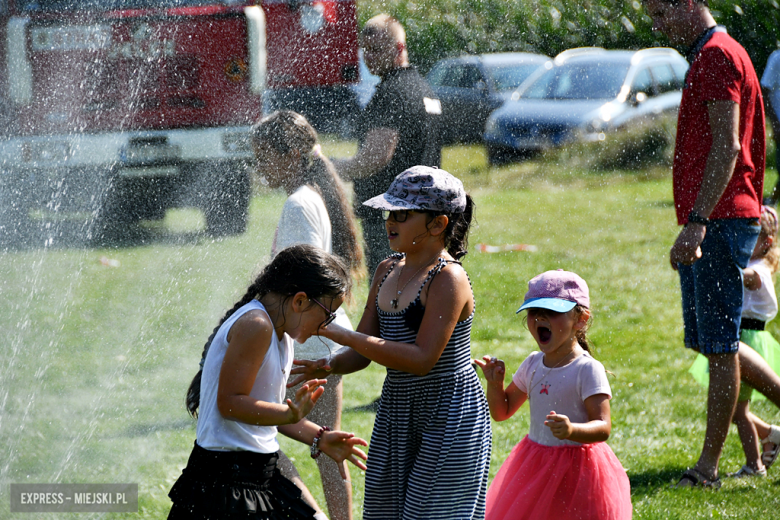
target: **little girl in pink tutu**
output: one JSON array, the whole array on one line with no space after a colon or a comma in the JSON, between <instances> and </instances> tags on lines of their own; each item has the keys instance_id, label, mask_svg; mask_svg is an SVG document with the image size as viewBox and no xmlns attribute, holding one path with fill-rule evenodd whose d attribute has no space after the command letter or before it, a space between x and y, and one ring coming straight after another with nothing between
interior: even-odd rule
<instances>
[{"instance_id":1,"label":"little girl in pink tutu","mask_svg":"<svg viewBox=\"0 0 780 520\"><path fill-rule=\"evenodd\" d=\"M531 421L529 434L515 447L500 469L488 490L486 520L544 519L621 520L631 518L630 484L624 469L606 442L611 432L610 403L611 391L603 365L590 355L585 333L591 317L588 285L575 273L559 270L542 273L531 280L523 304L517 312L527 310L527 327L541 350L528 356L514 375L509 386L504 388L505 365L501 360L488 356L475 361L481 368L487 381L487 398L492 418L498 422L510 418L526 400L530 400Z\"/></svg>"}]
</instances>

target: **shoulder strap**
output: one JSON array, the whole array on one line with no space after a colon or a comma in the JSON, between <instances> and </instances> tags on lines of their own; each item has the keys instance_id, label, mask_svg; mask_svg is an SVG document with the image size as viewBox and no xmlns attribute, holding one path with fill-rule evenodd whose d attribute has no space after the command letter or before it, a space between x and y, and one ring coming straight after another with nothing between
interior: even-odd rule
<instances>
[{"instance_id":1,"label":"shoulder strap","mask_svg":"<svg viewBox=\"0 0 780 520\"><path fill-rule=\"evenodd\" d=\"M451 263L462 265L461 262L453 260L447 260L440 257L438 262L428 273L428 275L421 285L418 291L417 299L419 299L423 289L429 284L442 269Z\"/></svg>"},{"instance_id":2,"label":"shoulder strap","mask_svg":"<svg viewBox=\"0 0 780 520\"><path fill-rule=\"evenodd\" d=\"M385 259L390 258L394 260L380 282L378 289L380 289L389 275L393 270L398 263L404 256L402 253L393 253ZM378 298L378 292L377 295Z\"/></svg>"}]
</instances>

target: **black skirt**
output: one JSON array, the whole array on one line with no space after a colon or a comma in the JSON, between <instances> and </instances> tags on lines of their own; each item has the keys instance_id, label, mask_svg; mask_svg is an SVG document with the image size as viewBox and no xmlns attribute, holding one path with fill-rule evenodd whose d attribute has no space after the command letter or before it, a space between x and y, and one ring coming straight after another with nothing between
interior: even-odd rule
<instances>
[{"instance_id":1,"label":"black skirt","mask_svg":"<svg viewBox=\"0 0 780 520\"><path fill-rule=\"evenodd\" d=\"M187 465L169 493L173 506L168 516L169 520L192 519L207 520L250 519L256 520L313 519L316 511L303 501L301 491L293 483L281 475L277 467L278 453L267 454L245 451L220 452L203 449L196 442Z\"/></svg>"}]
</instances>

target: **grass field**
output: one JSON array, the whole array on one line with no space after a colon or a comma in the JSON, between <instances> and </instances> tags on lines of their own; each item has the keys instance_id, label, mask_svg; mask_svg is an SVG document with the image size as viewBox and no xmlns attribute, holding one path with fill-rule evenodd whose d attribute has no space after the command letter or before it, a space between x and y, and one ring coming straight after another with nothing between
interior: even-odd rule
<instances>
[{"instance_id":1,"label":"grass field","mask_svg":"<svg viewBox=\"0 0 780 520\"><path fill-rule=\"evenodd\" d=\"M0 354L0 518L9 518L9 483L139 483L140 499L138 515L70 515L66 518L164 518L170 506L167 493L185 463L195 437L194 423L183 410L184 393L197 368L203 343L223 312L241 295L252 275L266 261L284 195L259 189L252 201L250 227L245 235L215 241L202 234L203 219L196 211L170 211L164 223L148 226L137 243L113 248L95 249L59 243L56 226L52 230L53 241L39 247L0 253L0 322L5 339ZM512 372L536 346L515 312L531 277L546 269L564 268L578 272L590 285L595 318L591 331L596 356L611 371L613 432L609 442L631 478L635 518L776 518L779 505L777 468L764 481L727 481L719 492L669 489L683 471L695 462L703 441L706 391L694 384L686 371L695 356L683 348L678 282L666 259L675 234L669 169L660 168L639 172L590 172L544 160L490 170L480 147L456 147L446 150L444 167L462 179L477 201L477 223L470 244L535 244L538 252L470 253L464 262L472 280L477 303L472 353L500 355ZM345 428L369 439L374 415L361 407L379 395L384 369L375 366L345 378ZM512 448L528 430L528 410L525 406L513 419L495 425L491 477ZM304 445L283 444L323 504L315 468ZM744 462L736 432L728 438L721 470L734 471ZM364 477L353 470L355 518L359 519ZM754 411L771 422L780 422L780 411L767 403L757 403ZM350 144L329 143L326 152L339 155L351 152ZM366 288L361 287L350 313L356 323ZM773 185L777 176L772 171L766 185Z\"/></svg>"}]
</instances>

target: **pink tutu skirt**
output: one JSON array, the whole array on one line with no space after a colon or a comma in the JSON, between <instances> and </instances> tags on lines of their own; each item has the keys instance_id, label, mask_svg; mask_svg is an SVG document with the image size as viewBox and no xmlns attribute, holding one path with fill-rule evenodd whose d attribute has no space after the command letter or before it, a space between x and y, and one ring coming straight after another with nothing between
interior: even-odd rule
<instances>
[{"instance_id":1,"label":"pink tutu skirt","mask_svg":"<svg viewBox=\"0 0 780 520\"><path fill-rule=\"evenodd\" d=\"M632 518L630 485L626 472L608 445L602 442L575 446L547 446L536 443L526 436L513 450L498 472L487 493L486 520L539 520L543 519L592 520L623 520Z\"/></svg>"}]
</instances>

